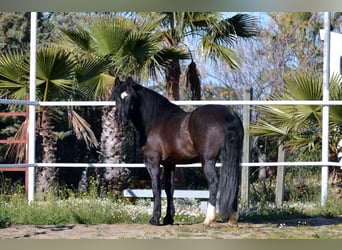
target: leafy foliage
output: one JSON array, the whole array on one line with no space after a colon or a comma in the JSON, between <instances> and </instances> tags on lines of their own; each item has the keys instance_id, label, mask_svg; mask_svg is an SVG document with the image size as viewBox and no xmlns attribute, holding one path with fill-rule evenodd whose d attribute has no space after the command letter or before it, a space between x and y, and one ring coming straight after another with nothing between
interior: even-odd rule
<instances>
[{"instance_id":1,"label":"leafy foliage","mask_svg":"<svg viewBox=\"0 0 342 250\"><path fill-rule=\"evenodd\" d=\"M257 109L260 114L256 123L251 126L249 134L261 136L275 136L292 152L298 154L299 159L304 159L308 160L319 152L321 148L322 112L322 105L266 105ZM292 77L286 78L286 86L284 90L271 96L269 100L322 100L322 84L323 82L321 73L297 73ZM331 149L335 149L341 134L340 128L342 124L342 106L332 106L330 112L330 133L331 137L330 144ZM341 88L342 80L341 76L334 75L331 79L330 83L331 89L330 100L340 100L341 96Z\"/></svg>"},{"instance_id":2,"label":"leafy foliage","mask_svg":"<svg viewBox=\"0 0 342 250\"><path fill-rule=\"evenodd\" d=\"M113 76L121 75L122 76L133 75L145 78L156 76L156 70L162 70L167 64L167 59L176 58L187 58L186 54L175 48L165 48L163 45L160 32L154 32L160 20L155 18L149 19L138 18L134 19L117 15L110 18L101 16L96 16L90 19L89 25L85 27L84 24L80 24L71 29L60 28L64 36L57 38L57 41L66 41L65 46L75 49L83 55L89 54L92 60L97 60L96 57L106 60L109 59L111 64L106 64L105 69L110 69L108 73Z\"/></svg>"}]
</instances>

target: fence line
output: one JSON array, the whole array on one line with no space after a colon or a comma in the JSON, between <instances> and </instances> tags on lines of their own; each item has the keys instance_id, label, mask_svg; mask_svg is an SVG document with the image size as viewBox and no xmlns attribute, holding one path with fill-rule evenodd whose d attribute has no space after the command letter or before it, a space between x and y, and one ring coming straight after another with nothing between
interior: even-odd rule
<instances>
[{"instance_id":1,"label":"fence line","mask_svg":"<svg viewBox=\"0 0 342 250\"><path fill-rule=\"evenodd\" d=\"M143 168L145 167L144 163L39 163L31 164L22 163L18 164L0 164L0 168L4 167L5 168L9 168L13 167L17 168L34 167L65 167L69 168L80 167L92 167L96 168L103 167L113 167L136 168ZM287 166L300 167L309 166L313 167L322 166L331 166L342 167L342 162L328 162L316 161L314 162L261 162L245 163L241 163L241 167L266 167ZM188 168L201 167L201 163L195 163L191 164L177 164L176 167ZM216 167L220 167L223 165L217 162Z\"/></svg>"},{"instance_id":2,"label":"fence line","mask_svg":"<svg viewBox=\"0 0 342 250\"><path fill-rule=\"evenodd\" d=\"M280 100L276 101L260 100L218 100L212 101L173 101L174 104L179 105L199 105L214 104L230 106L235 105L303 105L342 105L342 101L333 101L329 100L325 101L319 100ZM28 167L32 176L29 180L29 203L33 200L34 183L31 183L33 178L35 167L110 167L142 168L144 168L144 163L38 163L30 161L26 164L0 164L0 167L7 168L16 167L23 168ZM34 101L6 99L0 99L0 103L9 104L25 105L36 106L115 106L115 101L60 101L56 102L52 101L42 102L38 101ZM329 162L321 160L323 161L311 162L262 162L258 163L242 162L242 167L290 166L318 166L322 167L333 166L338 166L342 167L342 163L338 162ZM187 165L177 165L177 167L200 167L200 164L189 164ZM30 127L28 133L34 134L33 128ZM218 168L221 164L217 164ZM323 187L323 180L322 185Z\"/></svg>"},{"instance_id":3,"label":"fence line","mask_svg":"<svg viewBox=\"0 0 342 250\"><path fill-rule=\"evenodd\" d=\"M225 105L229 106L240 105L270 105L268 106L277 105L317 105L321 106L328 105L342 105L342 100L332 100L328 101L316 100L279 100L275 101L261 100L202 100L200 101L173 101L171 102L177 105L192 105L197 106L210 104ZM115 101L28 101L24 100L4 99L0 99L0 103L5 104L29 105L42 106L115 106Z\"/></svg>"}]
</instances>

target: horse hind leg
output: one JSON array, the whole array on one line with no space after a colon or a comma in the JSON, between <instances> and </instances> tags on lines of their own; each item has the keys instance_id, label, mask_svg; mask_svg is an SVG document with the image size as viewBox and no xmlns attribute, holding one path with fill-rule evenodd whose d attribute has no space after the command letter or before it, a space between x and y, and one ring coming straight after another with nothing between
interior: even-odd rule
<instances>
[{"instance_id":1,"label":"horse hind leg","mask_svg":"<svg viewBox=\"0 0 342 250\"><path fill-rule=\"evenodd\" d=\"M209 160L202 163L204 173L206 177L208 182L209 192L209 198L206 216L204 221L203 224L209 226L214 222L216 215L216 204L218 185L218 178L215 169L215 160Z\"/></svg>"},{"instance_id":2,"label":"horse hind leg","mask_svg":"<svg viewBox=\"0 0 342 250\"><path fill-rule=\"evenodd\" d=\"M234 210L230 213L228 221L228 226L235 227L233 226L238 226L239 213L238 212L238 189L234 198L234 203L233 201L232 210Z\"/></svg>"}]
</instances>

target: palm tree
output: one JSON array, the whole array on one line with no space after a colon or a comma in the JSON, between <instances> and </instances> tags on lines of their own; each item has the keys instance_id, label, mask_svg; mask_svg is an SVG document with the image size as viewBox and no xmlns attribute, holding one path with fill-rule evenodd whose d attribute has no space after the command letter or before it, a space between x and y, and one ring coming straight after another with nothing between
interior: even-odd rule
<instances>
[{"instance_id":1,"label":"palm tree","mask_svg":"<svg viewBox=\"0 0 342 250\"><path fill-rule=\"evenodd\" d=\"M70 53L62 48L55 45L51 45L38 48L37 53L37 100L46 101L71 99L77 96L76 81L76 72L77 67L76 60ZM0 93L10 98L19 99L25 99L28 92L29 84L29 74L28 51L9 51L0 55ZM56 142L57 138L53 131L52 121L57 110L49 107L38 107L37 124L37 138L38 152L42 153L37 159L44 163L52 163L56 162ZM58 169L54 167L44 167L37 170L36 194L39 196L52 187L57 185L58 177ZM69 117L77 137L85 139L86 143L90 146L96 145L97 143L95 136L89 128L89 124L72 109L68 109Z\"/></svg>"},{"instance_id":2,"label":"palm tree","mask_svg":"<svg viewBox=\"0 0 342 250\"><path fill-rule=\"evenodd\" d=\"M291 106L287 105L283 106L282 105L276 106L269 105L258 108L259 116L255 124L250 127L250 134L265 137L275 137L279 142L283 143L289 152L297 157L297 160L319 160L319 156L321 151L322 133L322 105L295 105ZM322 87L323 81L321 73L304 73L300 72L294 74L294 76L285 80L285 89L270 97L271 100L322 100ZM342 125L342 107L338 105L336 106L330 106L330 111L329 118L330 122L329 137L329 142L330 160L337 161L338 152L337 147L342 135L341 127ZM341 100L342 96L342 77L339 75L333 75L330 82L330 100ZM338 176L337 168L334 169L333 179Z\"/></svg>"},{"instance_id":3,"label":"palm tree","mask_svg":"<svg viewBox=\"0 0 342 250\"><path fill-rule=\"evenodd\" d=\"M202 52L205 58L217 62L225 62L234 69L239 68L239 61L237 56L231 48L238 40L238 38L248 38L258 35L258 30L255 18L246 14L237 14L229 18L222 13L216 12L161 12L159 14L161 21L158 27L158 31L162 32L165 46L169 48L183 48L186 52L189 46L185 44L188 38L193 38L198 39L198 50ZM165 71L166 87L166 97L171 100L179 100L180 96L179 86L181 73L180 58L175 58L170 61ZM194 60L192 59L189 65L187 78L190 82L189 85L193 93L192 99L200 99L200 84ZM156 13L143 14L148 17L155 16Z\"/></svg>"}]
</instances>

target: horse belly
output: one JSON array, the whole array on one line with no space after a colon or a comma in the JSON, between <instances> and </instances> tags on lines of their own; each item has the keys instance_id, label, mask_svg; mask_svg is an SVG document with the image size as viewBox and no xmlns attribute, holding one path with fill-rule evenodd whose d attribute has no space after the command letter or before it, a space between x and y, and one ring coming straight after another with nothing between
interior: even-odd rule
<instances>
[{"instance_id":1,"label":"horse belly","mask_svg":"<svg viewBox=\"0 0 342 250\"><path fill-rule=\"evenodd\" d=\"M162 160L165 161L171 162L175 164L185 164L197 162L199 161L197 152L193 146L192 141L190 140L186 140L186 138L179 138L173 141L175 143L165 143L170 145L164 147Z\"/></svg>"}]
</instances>

